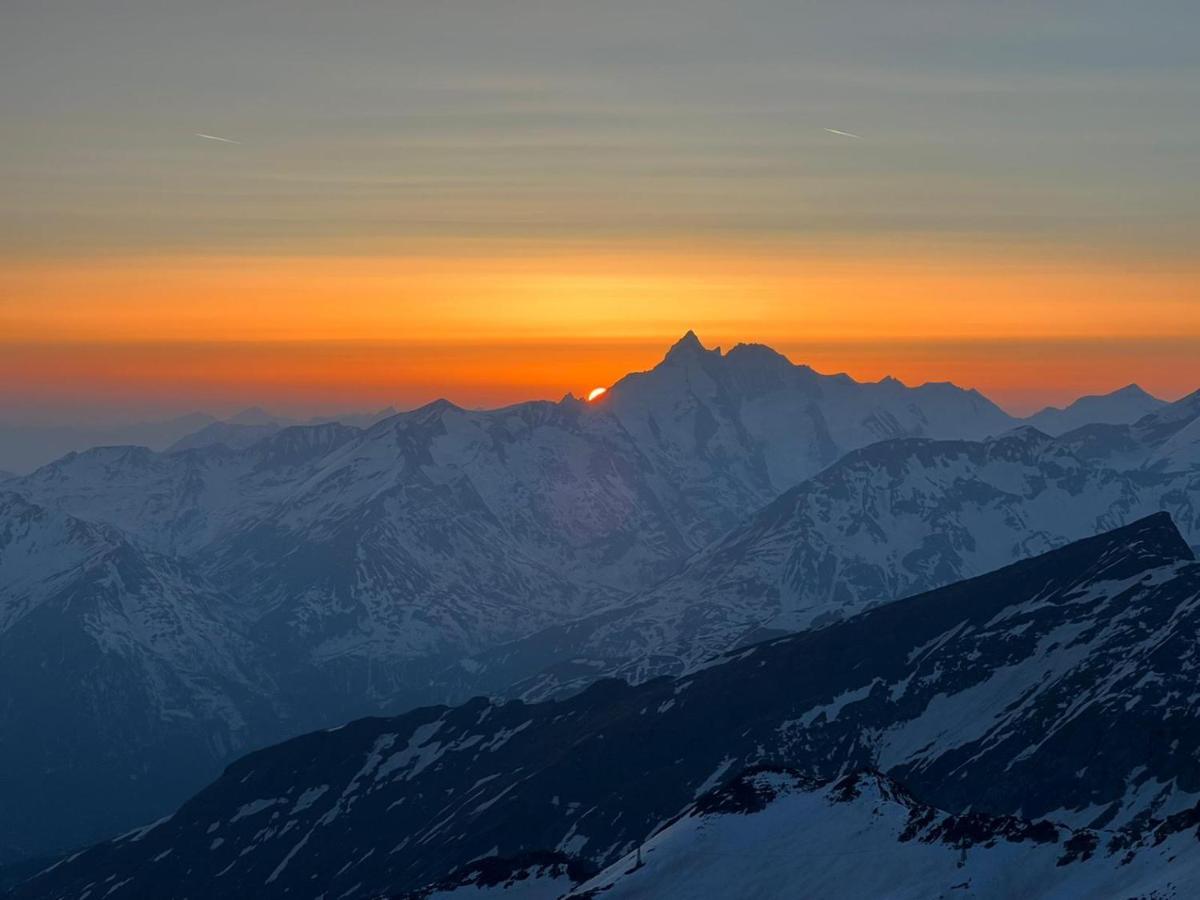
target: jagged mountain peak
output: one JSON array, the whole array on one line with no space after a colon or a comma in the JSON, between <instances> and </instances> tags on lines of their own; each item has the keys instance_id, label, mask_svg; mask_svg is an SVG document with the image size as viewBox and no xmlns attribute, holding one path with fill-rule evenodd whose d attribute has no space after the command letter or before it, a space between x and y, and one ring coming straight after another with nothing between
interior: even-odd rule
<instances>
[{"instance_id":1,"label":"jagged mountain peak","mask_svg":"<svg viewBox=\"0 0 1200 900\"><path fill-rule=\"evenodd\" d=\"M703 345L694 331L689 329L683 336L670 347L664 358L663 363L676 363L709 357L720 358L722 354L719 347L708 349Z\"/></svg>"}]
</instances>

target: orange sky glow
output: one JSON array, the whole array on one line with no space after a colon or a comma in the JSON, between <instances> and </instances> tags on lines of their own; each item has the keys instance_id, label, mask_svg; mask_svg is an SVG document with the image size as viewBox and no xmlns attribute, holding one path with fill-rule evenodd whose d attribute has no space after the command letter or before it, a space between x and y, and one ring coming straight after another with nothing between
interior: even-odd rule
<instances>
[{"instance_id":1,"label":"orange sky glow","mask_svg":"<svg viewBox=\"0 0 1200 900\"><path fill-rule=\"evenodd\" d=\"M823 372L844 371L864 381L891 375L911 384L944 379L978 388L1016 412L1137 381L1168 398L1200 385L1200 307L1191 301L1197 273L1176 266L1113 266L1099 260L997 262L957 253L930 264L900 253L733 253L715 248L710 253L518 256L109 258L8 265L0 276L0 406L11 415L68 406L82 397L103 409L229 410L254 403L296 412L416 404L442 396L468 406L492 406L534 397L577 396L655 363L669 344L690 327L710 346L757 340Z\"/></svg>"},{"instance_id":2,"label":"orange sky glow","mask_svg":"<svg viewBox=\"0 0 1200 900\"><path fill-rule=\"evenodd\" d=\"M0 422L232 412L251 404L294 415L413 405L443 396L468 407L577 394L653 365L688 328L710 346L761 341L820 371L974 386L1016 413L1137 382L1166 399L1200 388L1200 191L1200 72L1195 51L1197 4L1172 2L1150 15L1138 4L1000 4L924 0L810 4L755 0L611 0L605 3L376 3L341 5L264 0L248 4L72 4L10 0L0 41L6 72L0 90Z\"/></svg>"}]
</instances>

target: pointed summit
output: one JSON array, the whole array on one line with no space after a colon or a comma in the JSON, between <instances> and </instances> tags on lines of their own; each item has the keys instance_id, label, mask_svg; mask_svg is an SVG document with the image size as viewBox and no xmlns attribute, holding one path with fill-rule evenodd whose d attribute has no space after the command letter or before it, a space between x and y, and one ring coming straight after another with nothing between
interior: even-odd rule
<instances>
[{"instance_id":1,"label":"pointed summit","mask_svg":"<svg viewBox=\"0 0 1200 900\"><path fill-rule=\"evenodd\" d=\"M720 355L720 348L709 350L703 346L693 330L689 329L684 336L677 341L669 350L665 357L663 362L701 358L703 355L713 353Z\"/></svg>"},{"instance_id":2,"label":"pointed summit","mask_svg":"<svg viewBox=\"0 0 1200 900\"><path fill-rule=\"evenodd\" d=\"M1143 399L1161 402L1139 385L1135 383L1131 383L1112 392L1109 396L1114 397L1126 397Z\"/></svg>"}]
</instances>

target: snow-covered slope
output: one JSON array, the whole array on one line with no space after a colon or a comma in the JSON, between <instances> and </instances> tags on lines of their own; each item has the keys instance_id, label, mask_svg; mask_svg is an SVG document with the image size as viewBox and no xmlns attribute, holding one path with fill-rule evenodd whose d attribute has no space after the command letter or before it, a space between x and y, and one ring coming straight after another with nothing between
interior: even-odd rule
<instances>
[{"instance_id":1,"label":"snow-covered slope","mask_svg":"<svg viewBox=\"0 0 1200 900\"><path fill-rule=\"evenodd\" d=\"M1119 832L1068 828L1048 821L971 814L955 816L920 802L891 778L876 772L857 772L821 787L795 772L776 769L750 771L700 799L637 850L566 894L569 898L685 900L698 897L779 899L799 897L911 899L955 897L989 900L1062 897L1179 897L1191 895L1200 883L1200 847L1193 832L1200 809L1193 808L1191 817L1136 838ZM549 873L536 872L529 873L553 897ZM465 898L467 891L446 896Z\"/></svg>"},{"instance_id":2,"label":"snow-covered slope","mask_svg":"<svg viewBox=\"0 0 1200 900\"><path fill-rule=\"evenodd\" d=\"M1196 423L1200 416L1200 390L1166 405L1128 425L1088 425L1064 434L1060 440L1071 447L1084 459L1116 468L1145 468L1160 471L1184 472L1200 467L1200 449L1187 435L1195 436Z\"/></svg>"},{"instance_id":3,"label":"snow-covered slope","mask_svg":"<svg viewBox=\"0 0 1200 900\"><path fill-rule=\"evenodd\" d=\"M76 898L103 884L111 897L290 896L312 893L351 898L414 890L444 881L475 859L556 850L592 867L612 866L696 799L749 767L770 763L821 783L865 767L882 770L939 810L1050 820L1063 828L1105 830L1130 843L1189 822L1200 794L1200 711L1196 635L1200 625L1200 565L1163 514L969 581L871 610L854 619L749 647L681 679L660 679L635 687L607 680L564 702L498 704L481 698L455 708L431 707L390 719L368 719L296 739L243 758L165 821L76 855L28 884L16 897ZM891 834L886 820L863 839L874 849ZM1065 840L1063 853L1094 849L1084 841Z\"/></svg>"},{"instance_id":4,"label":"snow-covered slope","mask_svg":"<svg viewBox=\"0 0 1200 900\"><path fill-rule=\"evenodd\" d=\"M469 671L446 672L469 692L500 682L515 683L515 695L536 699L580 687L598 676L609 675L635 680L684 671L725 650L762 637L829 623L876 604L961 580L1162 510L1170 512L1190 544L1200 547L1200 474L1162 468L1119 471L1082 459L1068 439L1054 439L1026 427L998 439L980 442L911 439L883 442L851 453L816 477L799 484L689 560L678 572L650 589L605 610L488 650L473 661Z\"/></svg>"},{"instance_id":5,"label":"snow-covered slope","mask_svg":"<svg viewBox=\"0 0 1200 900\"><path fill-rule=\"evenodd\" d=\"M197 431L182 437L165 450L169 453L220 445L232 450L244 449L265 438L278 432L283 426L272 423L254 424L245 424L222 421L218 421L205 426Z\"/></svg>"},{"instance_id":6,"label":"snow-covered slope","mask_svg":"<svg viewBox=\"0 0 1200 900\"><path fill-rule=\"evenodd\" d=\"M557 900L594 873L589 867L559 851L533 851L514 858L487 856L463 866L448 877L418 890L406 893L399 900L486 900L491 897L506 900Z\"/></svg>"},{"instance_id":7,"label":"snow-covered slope","mask_svg":"<svg viewBox=\"0 0 1200 900\"><path fill-rule=\"evenodd\" d=\"M1083 396L1079 398L1064 408L1047 407L1025 419L1025 423L1045 433L1056 436L1090 424L1104 424L1121 425L1130 424L1164 406L1166 402L1148 393L1136 384L1131 384L1107 394Z\"/></svg>"},{"instance_id":8,"label":"snow-covered slope","mask_svg":"<svg viewBox=\"0 0 1200 900\"><path fill-rule=\"evenodd\" d=\"M249 747L248 739L278 721L269 699L275 691L261 654L227 617L229 602L191 567L143 549L111 526L85 522L32 504L17 495L0 491L0 790L5 814L0 818L0 845L9 858L93 839L111 831L114 805L144 816L161 808L161 791L173 795L199 785L217 770L217 761ZM168 768L158 764L164 757L174 761Z\"/></svg>"},{"instance_id":9,"label":"snow-covered slope","mask_svg":"<svg viewBox=\"0 0 1200 900\"><path fill-rule=\"evenodd\" d=\"M1147 464L1150 468L1168 471L1189 471L1194 472L1200 469L1200 418L1197 418L1166 440L1148 460Z\"/></svg>"}]
</instances>

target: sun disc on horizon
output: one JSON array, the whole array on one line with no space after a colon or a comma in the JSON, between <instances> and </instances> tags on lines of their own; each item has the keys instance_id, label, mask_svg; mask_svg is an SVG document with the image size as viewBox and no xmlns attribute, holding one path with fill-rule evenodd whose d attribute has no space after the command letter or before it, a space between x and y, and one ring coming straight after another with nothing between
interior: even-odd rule
<instances>
[{"instance_id":1,"label":"sun disc on horizon","mask_svg":"<svg viewBox=\"0 0 1200 900\"><path fill-rule=\"evenodd\" d=\"M592 402L607 392L606 387L596 387L590 391L587 397L588 402Z\"/></svg>"}]
</instances>

